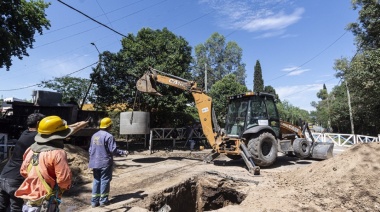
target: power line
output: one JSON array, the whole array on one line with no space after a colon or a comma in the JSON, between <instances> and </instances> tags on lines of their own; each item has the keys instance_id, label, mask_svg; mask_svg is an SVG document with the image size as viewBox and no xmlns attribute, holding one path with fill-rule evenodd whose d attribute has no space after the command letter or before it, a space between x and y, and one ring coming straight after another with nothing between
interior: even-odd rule
<instances>
[{"instance_id":1,"label":"power line","mask_svg":"<svg viewBox=\"0 0 380 212\"><path fill-rule=\"evenodd\" d=\"M90 21L87 19L82 21L81 21L65 26L55 30L50 30L44 33L44 35L57 32L58 31L74 26L85 22ZM120 8L118 8L114 10L110 11L106 13L103 11L104 14L107 18L108 20L107 14L113 13L114 12L125 8L140 2L145 0L140 0L135 2L134 2ZM102 16L104 15L99 15L97 16L94 17L97 18ZM36 37L42 36L38 34L37 33ZM102 7L101 9L103 10Z\"/></svg>"},{"instance_id":2,"label":"power line","mask_svg":"<svg viewBox=\"0 0 380 212\"><path fill-rule=\"evenodd\" d=\"M297 71L297 70L313 60L319 56L328 49L332 46L339 40L348 32L346 30L344 33L329 45L324 49L308 60L300 65L300 66L297 67L293 70L277 77L270 80L267 81L272 81L278 79L291 73Z\"/></svg>"},{"instance_id":3,"label":"power line","mask_svg":"<svg viewBox=\"0 0 380 212\"><path fill-rule=\"evenodd\" d=\"M190 22L187 22L173 29L174 30L176 30L184 26L194 22L198 20L203 18L203 17L207 16L216 11L217 10L213 10L201 16L189 21Z\"/></svg>"},{"instance_id":4,"label":"power line","mask_svg":"<svg viewBox=\"0 0 380 212\"><path fill-rule=\"evenodd\" d=\"M111 22L107 15L100 4L99 4L98 0L96 0L97 3L100 8L108 21L109 24L113 27Z\"/></svg>"},{"instance_id":5,"label":"power line","mask_svg":"<svg viewBox=\"0 0 380 212\"><path fill-rule=\"evenodd\" d=\"M310 90L314 88L315 87L311 87L306 89L305 89L298 92L293 93L288 95L284 97L281 98L284 98L295 95L296 94L297 94ZM334 79L336 78L332 78L327 80L323 83L325 83Z\"/></svg>"},{"instance_id":6,"label":"power line","mask_svg":"<svg viewBox=\"0 0 380 212\"><path fill-rule=\"evenodd\" d=\"M100 27L101 26L96 26L98 27L95 27L79 32L75 34L73 34L69 36L67 36L57 40L55 40L51 42L46 43L35 47L36 48L42 47L48 45L64 40L69 38L74 37L81 34L85 33Z\"/></svg>"},{"instance_id":7,"label":"power line","mask_svg":"<svg viewBox=\"0 0 380 212\"><path fill-rule=\"evenodd\" d=\"M104 24L91 17L75 8L65 3L60 0L57 1L63 4L71 9L72 9L88 18L104 27L105 27L118 34L124 37L128 37L127 36L123 34Z\"/></svg>"},{"instance_id":8,"label":"power line","mask_svg":"<svg viewBox=\"0 0 380 212\"><path fill-rule=\"evenodd\" d=\"M100 27L100 26L92 28L82 31L77 33L48 43L43 44L39 46L34 47L34 49L48 45L76 36L90 31L96 29ZM99 24L111 30L124 37L126 37L126 35L122 34L115 30L87 15L71 6L66 4L60 0L58 0L58 1L74 10ZM163 0L153 5L149 6L137 11L122 17L111 22L110 20L111 27L113 22L115 22L125 18L143 11L162 3L168 0ZM140 0L140 1L130 4L121 8L119 8L110 12L103 14L108 18L106 14L107 14L111 13L139 2L143 0ZM66 28L85 22L86 21L81 21L65 27L55 30L56 31ZM95 17L97 17L104 16L102 15L98 16Z\"/></svg>"},{"instance_id":9,"label":"power line","mask_svg":"<svg viewBox=\"0 0 380 212\"><path fill-rule=\"evenodd\" d=\"M37 83L37 84L32 85L19 88L10 89L0 90L1 91L11 91L20 90L32 87L39 86L41 85L41 83ZM70 73L63 76L63 77L72 75L73 74L81 71L98 63L99 62L94 62L96 63L93 63L85 67ZM55 81L53 80L47 80L49 81L45 81L48 82Z\"/></svg>"},{"instance_id":10,"label":"power line","mask_svg":"<svg viewBox=\"0 0 380 212\"><path fill-rule=\"evenodd\" d=\"M312 89L310 88L308 89L302 90L298 92L294 93L291 94L284 97L282 98L285 98L296 94L301 93L305 91ZM350 62L353 61L353 60L357 55L359 52L361 48L362 47L359 47L356 52L354 56L352 57ZM336 78L332 78L324 82L325 83L334 79ZM341 76L340 79L337 85L340 83L343 78ZM344 34L339 38L340 39Z\"/></svg>"},{"instance_id":11,"label":"power line","mask_svg":"<svg viewBox=\"0 0 380 212\"><path fill-rule=\"evenodd\" d=\"M83 31L79 32L75 34L67 36L63 38L47 43L34 47L34 49L52 44L66 39L71 38L90 31L100 27L101 26L99 26ZM126 17L131 16L138 13L158 5L168 0L164 0L157 3L127 15L114 21L110 22L111 23L118 21ZM105 13L105 12L102 8L102 10L105 16L106 15L125 8L137 3L138 3L145 0L140 0L127 5L120 8L118 8L109 12ZM54 31L50 31L50 32L54 32L71 27L72 26L88 21L89 20L84 20L86 21L81 21L61 28ZM181 27L185 25L195 21L195 20L200 19L199 17L195 19L180 26ZM95 16L97 17L104 16L102 15L98 15L100 16ZM78 49L82 48L84 45L82 47L76 48ZM204 17L206 15L204 15L200 17ZM107 36L102 37L105 38L109 36ZM74 51L73 49L72 51L68 51L70 52ZM48 34L46 33L45 33L43 34ZM113 42L111 43L116 43L114 42Z\"/></svg>"}]
</instances>

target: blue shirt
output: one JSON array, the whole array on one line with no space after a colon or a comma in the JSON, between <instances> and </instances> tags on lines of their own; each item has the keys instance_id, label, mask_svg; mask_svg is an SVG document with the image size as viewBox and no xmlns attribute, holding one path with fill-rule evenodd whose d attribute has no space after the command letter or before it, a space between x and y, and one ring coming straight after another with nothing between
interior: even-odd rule
<instances>
[{"instance_id":1,"label":"blue shirt","mask_svg":"<svg viewBox=\"0 0 380 212\"><path fill-rule=\"evenodd\" d=\"M89 168L104 168L112 165L113 161L113 155L120 155L121 151L117 149L115 140L113 136L108 132L104 130L100 130L93 135L91 139L91 143L89 149Z\"/></svg>"}]
</instances>

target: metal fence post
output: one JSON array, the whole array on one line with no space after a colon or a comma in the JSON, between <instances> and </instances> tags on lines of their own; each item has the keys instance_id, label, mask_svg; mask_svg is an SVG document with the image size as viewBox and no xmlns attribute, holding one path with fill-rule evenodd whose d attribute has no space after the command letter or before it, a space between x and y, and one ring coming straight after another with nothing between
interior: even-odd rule
<instances>
[{"instance_id":1,"label":"metal fence post","mask_svg":"<svg viewBox=\"0 0 380 212\"><path fill-rule=\"evenodd\" d=\"M152 154L152 150L153 140L153 134L152 136L153 132L154 131L150 130L150 135L149 144L149 148L150 154Z\"/></svg>"}]
</instances>

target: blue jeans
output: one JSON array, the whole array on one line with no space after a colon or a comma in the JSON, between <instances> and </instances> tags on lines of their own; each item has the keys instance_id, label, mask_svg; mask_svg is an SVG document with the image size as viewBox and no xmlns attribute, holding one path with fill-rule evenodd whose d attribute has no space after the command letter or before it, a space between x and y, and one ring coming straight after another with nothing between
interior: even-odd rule
<instances>
[{"instance_id":1,"label":"blue jeans","mask_svg":"<svg viewBox=\"0 0 380 212\"><path fill-rule=\"evenodd\" d=\"M22 212L41 212L42 208L41 206L32 206L25 204L24 206L23 204ZM52 204L46 209L48 210L44 210L42 211L49 212L54 212L59 211L58 206L54 203Z\"/></svg>"},{"instance_id":2,"label":"blue jeans","mask_svg":"<svg viewBox=\"0 0 380 212\"><path fill-rule=\"evenodd\" d=\"M4 178L0 178L0 211L6 211L8 207L11 211L21 211L24 203L23 199L15 197L14 194L15 192L19 187L22 183L22 181L12 179Z\"/></svg>"},{"instance_id":3,"label":"blue jeans","mask_svg":"<svg viewBox=\"0 0 380 212\"><path fill-rule=\"evenodd\" d=\"M92 192L91 204L95 206L101 205L110 203L108 198L110 189L110 183L112 179L112 165L104 168L94 168L93 171L93 178L94 176Z\"/></svg>"}]
</instances>

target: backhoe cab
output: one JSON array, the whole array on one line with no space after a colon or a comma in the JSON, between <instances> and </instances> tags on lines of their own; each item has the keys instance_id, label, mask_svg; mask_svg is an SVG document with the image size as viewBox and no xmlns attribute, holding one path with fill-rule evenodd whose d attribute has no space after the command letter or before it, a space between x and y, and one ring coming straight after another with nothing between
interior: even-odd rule
<instances>
[{"instance_id":1,"label":"backhoe cab","mask_svg":"<svg viewBox=\"0 0 380 212\"><path fill-rule=\"evenodd\" d=\"M301 158L305 158L310 157L320 159L326 159L332 156L333 144L315 142L306 122L302 127L296 126L286 122L280 121L275 101L274 95L268 93L258 92L249 92L242 94L229 97L228 109L226 119L225 129L222 131L216 121L216 117L212 107L212 98L207 95L202 89L198 88L195 82L186 80L151 68L148 72L138 80L136 86L139 91L156 95L161 95L156 89L156 82L176 87L189 92L193 95L200 119L203 132L213 150L204 160L209 163L220 154L224 154L231 159L238 159L243 158L250 172L256 175L260 174L260 166L269 166L275 162L278 151L282 152L288 155L294 155Z\"/></svg>"}]
</instances>

